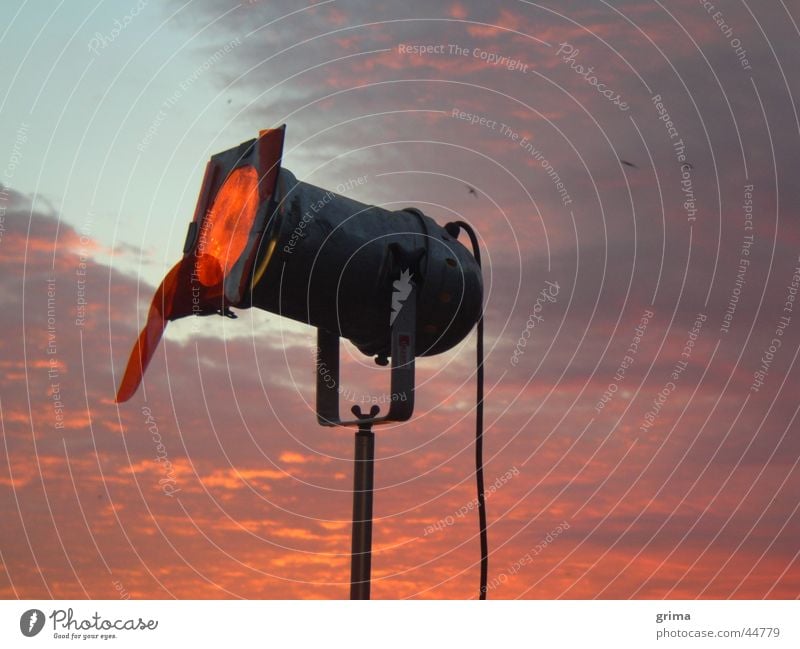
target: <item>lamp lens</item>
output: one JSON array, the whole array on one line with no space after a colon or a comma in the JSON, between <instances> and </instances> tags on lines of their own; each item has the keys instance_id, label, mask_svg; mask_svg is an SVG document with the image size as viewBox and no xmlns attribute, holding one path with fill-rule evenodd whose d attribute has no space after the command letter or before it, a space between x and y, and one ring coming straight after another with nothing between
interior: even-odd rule
<instances>
[{"instance_id":1,"label":"lamp lens","mask_svg":"<svg viewBox=\"0 0 800 649\"><path fill-rule=\"evenodd\" d=\"M257 170L250 165L233 170L218 193L210 210L201 227L196 254L198 258L197 275L200 282L206 286L213 286L221 282L236 262L246 246L249 234L255 220L259 199Z\"/></svg>"}]
</instances>

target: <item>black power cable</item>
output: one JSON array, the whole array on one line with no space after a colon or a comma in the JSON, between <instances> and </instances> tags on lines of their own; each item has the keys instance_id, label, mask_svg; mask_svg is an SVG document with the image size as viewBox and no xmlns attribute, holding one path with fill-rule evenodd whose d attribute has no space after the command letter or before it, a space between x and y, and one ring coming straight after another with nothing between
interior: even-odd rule
<instances>
[{"instance_id":1,"label":"black power cable","mask_svg":"<svg viewBox=\"0 0 800 649\"><path fill-rule=\"evenodd\" d=\"M483 448L483 415L484 393L484 329L483 304L477 324L476 367L476 425L475 458L481 558L480 569L480 588L479 599L485 600L487 595L488 557L487 517L486 513L484 485ZM473 255L480 269L481 266L480 248L476 233L468 223L461 221L445 224L445 228L450 235L457 239L459 230L463 229L469 236L473 250Z\"/></svg>"}]
</instances>

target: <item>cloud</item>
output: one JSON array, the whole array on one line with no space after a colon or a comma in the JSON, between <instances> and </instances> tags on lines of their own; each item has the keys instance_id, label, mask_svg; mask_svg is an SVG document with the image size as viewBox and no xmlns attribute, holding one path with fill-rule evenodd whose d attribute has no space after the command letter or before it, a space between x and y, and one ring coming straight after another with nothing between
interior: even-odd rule
<instances>
[{"instance_id":1,"label":"cloud","mask_svg":"<svg viewBox=\"0 0 800 649\"><path fill-rule=\"evenodd\" d=\"M751 81L724 32L695 2L670 7L679 23L653 5L627 2L608 9L580 1L547 9L506 3L499 7L463 0L442 5L345 2L298 10L290 3L259 3L235 10L203 33L210 54L235 35L243 44L208 72L218 91L231 83L238 101L231 118L253 130L286 120L289 128L284 164L324 188L364 174L369 180L347 196L397 209L416 204L441 222L461 217L477 225L484 246L487 332L486 473L489 480L517 470L489 499L492 597L795 597L800 574L796 559L799 442L796 438L798 320L792 290L800 253L795 174L798 130L788 88L797 92L797 71L784 63L786 84L759 29L741 9L731 9L727 18L758 70ZM117 597L116 579L136 597L342 597L347 594L352 477L352 432L318 428L313 411L313 332L258 311L236 321L181 322L170 328L135 399L119 408L113 402L115 387L154 288L104 262L106 251L21 194L9 191L0 248L3 277L2 415L5 462L0 464L0 507L9 528L2 541L1 594L28 597ZM417 409L412 422L380 429L376 443L375 597L461 598L475 595L478 551L473 501L473 335L458 350L417 363ZM360 403L381 393L374 368L347 345L342 372ZM194 33L235 3L197 2L173 29ZM623 95L631 109L621 112L582 74L589 65L598 80ZM652 98L658 93L680 136L672 137ZM400 44L447 46L438 53L401 53ZM575 46L580 71L556 51L563 41ZM675 140L683 138L692 170L681 169ZM758 14L768 33L783 33L779 18ZM489 61L489 53L528 66L527 72ZM537 300L549 281L559 284L555 300ZM754 208L750 219L744 209L749 185Z\"/></svg>"}]
</instances>

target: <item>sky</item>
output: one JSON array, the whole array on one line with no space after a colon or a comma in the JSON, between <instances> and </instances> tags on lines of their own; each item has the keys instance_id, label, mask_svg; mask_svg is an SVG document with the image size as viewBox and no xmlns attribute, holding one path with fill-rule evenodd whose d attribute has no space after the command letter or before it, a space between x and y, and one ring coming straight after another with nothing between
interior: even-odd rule
<instances>
[{"instance_id":1,"label":"sky","mask_svg":"<svg viewBox=\"0 0 800 649\"><path fill-rule=\"evenodd\" d=\"M800 2L727 1L422 2L189 0L60 3L6 1L0 9L0 296L0 434L0 596L7 598L347 598L352 488L352 430L318 427L314 411L314 329L253 308L236 319L190 318L171 324L136 396L125 404L114 404L115 391L155 288L180 254L208 157L286 123L283 165L300 179L328 189L358 178L347 197L393 210L415 205L441 224L461 218L477 228L483 249L486 334L485 450L490 552L489 599L796 598L800 595L800 426L798 412L800 330L799 97ZM414 419L376 429L373 598L475 598L480 555L474 502L474 332L453 350L418 362ZM386 397L387 374L347 343L343 350L344 402L367 403Z\"/></svg>"}]
</instances>

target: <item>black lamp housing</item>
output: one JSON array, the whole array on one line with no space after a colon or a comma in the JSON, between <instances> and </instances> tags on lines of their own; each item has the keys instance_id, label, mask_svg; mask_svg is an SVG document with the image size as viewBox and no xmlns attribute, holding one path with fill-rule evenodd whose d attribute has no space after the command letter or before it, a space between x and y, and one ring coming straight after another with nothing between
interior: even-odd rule
<instances>
[{"instance_id":1,"label":"black lamp housing","mask_svg":"<svg viewBox=\"0 0 800 649\"><path fill-rule=\"evenodd\" d=\"M471 253L449 232L415 207L393 211L362 203L299 180L281 165L284 127L260 132L260 137L213 156L209 162L193 220L188 230L183 259L170 271L153 298L147 322L133 350L116 398L124 402L134 394L167 322L190 315L233 314L231 308L260 308L317 327L320 352L318 363L324 363L336 383L318 384L318 420L325 425L345 424L338 417L338 339L343 337L384 366L392 359L392 391L397 398L387 416L372 421L409 419L413 408L413 358L446 352L466 337L482 313L482 271Z\"/></svg>"}]
</instances>

